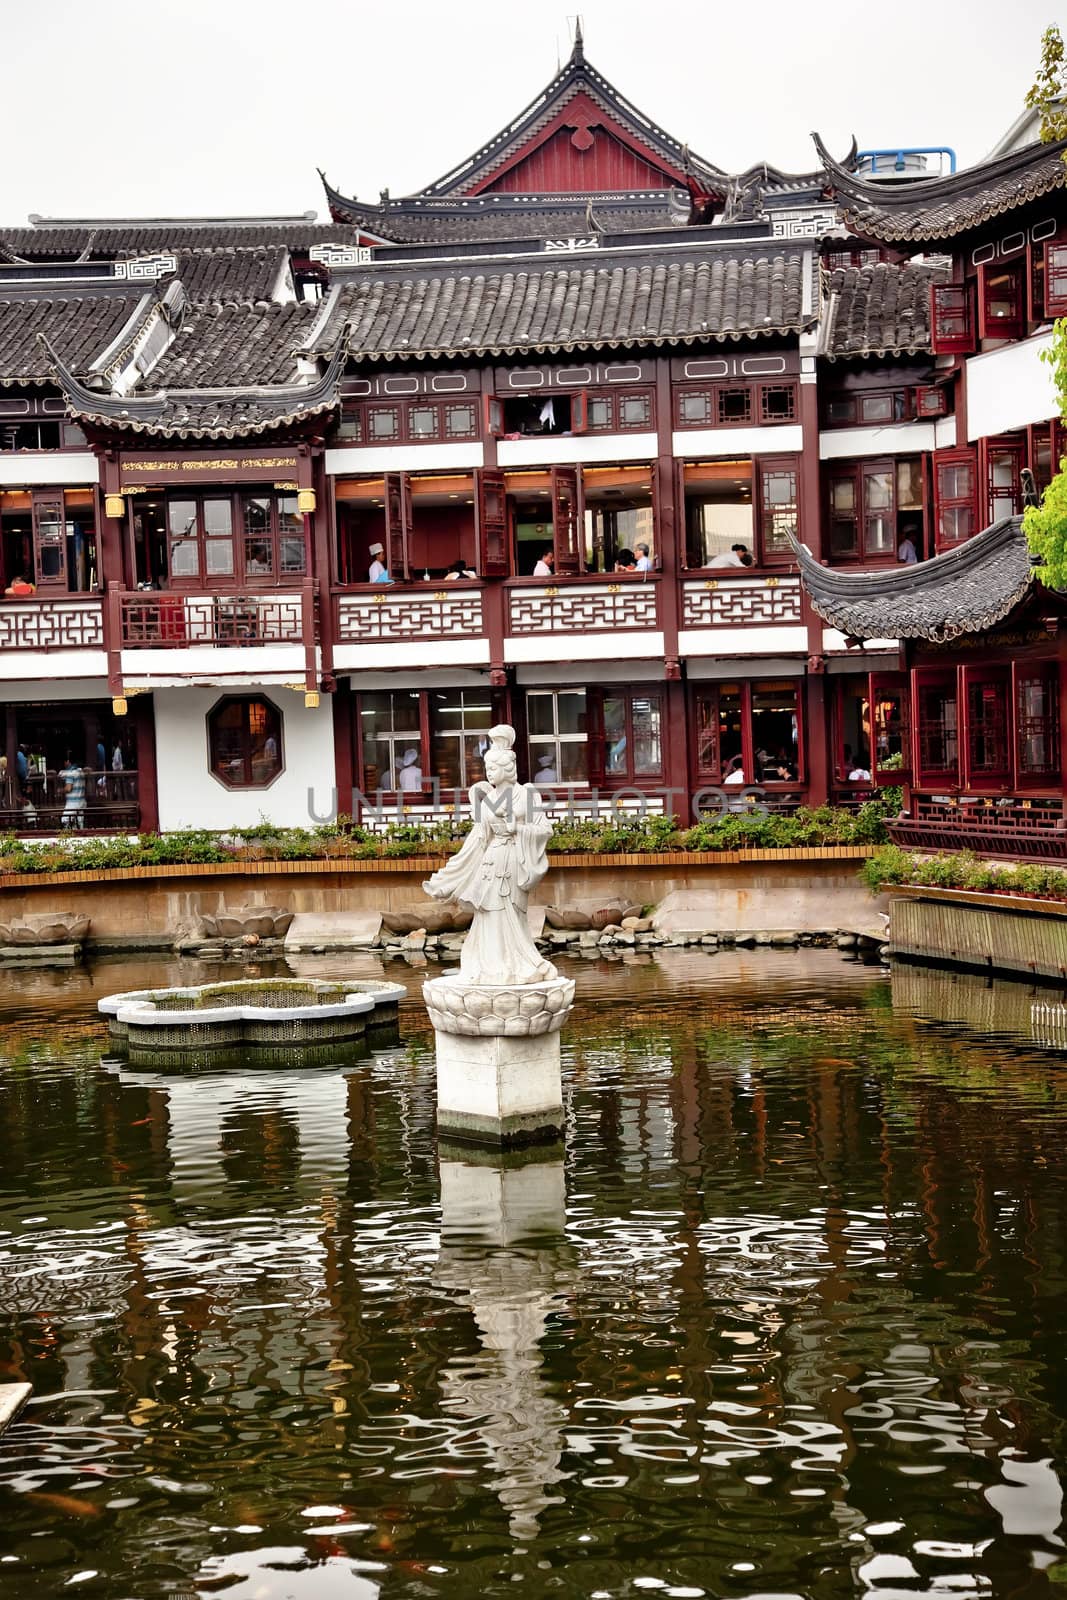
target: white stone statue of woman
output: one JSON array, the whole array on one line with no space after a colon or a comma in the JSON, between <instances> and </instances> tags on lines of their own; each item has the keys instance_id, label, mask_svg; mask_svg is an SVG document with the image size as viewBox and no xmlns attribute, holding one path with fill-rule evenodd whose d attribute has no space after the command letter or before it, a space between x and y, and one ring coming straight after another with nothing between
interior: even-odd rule
<instances>
[{"instance_id":1,"label":"white stone statue of woman","mask_svg":"<svg viewBox=\"0 0 1067 1600\"><path fill-rule=\"evenodd\" d=\"M465 983L500 985L526 985L552 980L558 975L553 965L541 957L530 934L527 919L528 895L548 870L546 844L552 829L535 786L518 784L514 751L515 729L502 724L489 730L489 747L484 755L485 780L475 783L468 793L473 825L459 852L422 886L434 898L454 899L474 910L474 919L461 951L460 974Z\"/></svg>"}]
</instances>

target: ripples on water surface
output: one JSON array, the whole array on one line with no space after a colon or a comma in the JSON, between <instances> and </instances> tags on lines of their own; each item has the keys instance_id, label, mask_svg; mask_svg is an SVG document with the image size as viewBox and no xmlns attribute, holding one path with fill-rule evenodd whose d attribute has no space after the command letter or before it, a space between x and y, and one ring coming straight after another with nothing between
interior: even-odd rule
<instances>
[{"instance_id":1,"label":"ripples on water surface","mask_svg":"<svg viewBox=\"0 0 1067 1600\"><path fill-rule=\"evenodd\" d=\"M99 994L203 972L192 964L99 965L86 975L4 975L0 1015L0 1380L30 1379L36 1399L0 1443L0 1595L32 1600L73 1592L115 1600L224 1595L230 1600L350 1600L479 1595L641 1596L1045 1596L1067 1577L1058 1470L1063 1451L1064 1201L1067 1011L1055 997L907 970L892 979L825 953L754 953L576 965L580 1000L564 1041L570 1124L565 1161L543 1152L504 1171L435 1150L431 1042L413 974L401 1048L329 1069L168 1075L110 1064L93 1012ZM300 971L352 973L352 964L318 959Z\"/></svg>"}]
</instances>

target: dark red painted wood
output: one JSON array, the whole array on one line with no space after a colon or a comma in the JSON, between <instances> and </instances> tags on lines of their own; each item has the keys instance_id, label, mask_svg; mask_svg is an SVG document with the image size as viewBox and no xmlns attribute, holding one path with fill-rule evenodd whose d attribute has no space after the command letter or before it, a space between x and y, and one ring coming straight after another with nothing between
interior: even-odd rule
<instances>
[{"instance_id":1,"label":"dark red painted wood","mask_svg":"<svg viewBox=\"0 0 1067 1600\"><path fill-rule=\"evenodd\" d=\"M473 195L488 192L530 193L581 193L605 190L685 187L685 175L645 146L637 135L603 109L592 97L580 91L542 128L503 161L497 169L463 192Z\"/></svg>"}]
</instances>

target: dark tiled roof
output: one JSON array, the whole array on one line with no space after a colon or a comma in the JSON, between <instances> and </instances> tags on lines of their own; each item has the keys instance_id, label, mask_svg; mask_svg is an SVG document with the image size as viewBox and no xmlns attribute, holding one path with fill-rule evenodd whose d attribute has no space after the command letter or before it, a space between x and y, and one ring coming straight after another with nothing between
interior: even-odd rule
<instances>
[{"instance_id":1,"label":"dark tiled roof","mask_svg":"<svg viewBox=\"0 0 1067 1600\"><path fill-rule=\"evenodd\" d=\"M141 293L126 294L106 293L61 298L43 296L36 298L14 296L0 300L0 386L54 383L54 378L37 336L44 333L74 372L84 375L130 322L142 301Z\"/></svg>"},{"instance_id":2,"label":"dark tiled roof","mask_svg":"<svg viewBox=\"0 0 1067 1600\"><path fill-rule=\"evenodd\" d=\"M177 272L190 301L268 301L289 259L287 248L283 247L249 249L228 247L197 251L183 250L177 252L178 265Z\"/></svg>"},{"instance_id":3,"label":"dark tiled roof","mask_svg":"<svg viewBox=\"0 0 1067 1600\"><path fill-rule=\"evenodd\" d=\"M148 376L153 387L190 389L290 383L296 378L294 350L306 340L320 308L309 304L261 305L203 302L188 307L179 333Z\"/></svg>"},{"instance_id":4,"label":"dark tiled roof","mask_svg":"<svg viewBox=\"0 0 1067 1600\"><path fill-rule=\"evenodd\" d=\"M62 387L69 414L76 420L112 430L149 434L158 438L233 438L260 434L292 426L335 409L340 403L340 386L346 355L343 343L336 350L326 372L311 384L248 387L244 392L171 391L122 397L88 389L57 359L53 363L54 380Z\"/></svg>"},{"instance_id":5,"label":"dark tiled roof","mask_svg":"<svg viewBox=\"0 0 1067 1600\"><path fill-rule=\"evenodd\" d=\"M93 225L89 223L54 226L22 227L0 227L0 245L27 260L76 259L88 247L91 258L111 260L168 249L174 251L228 248L261 248L287 246L297 250L322 243L356 243L356 231L336 222L316 223L298 218L273 222L214 222L203 225L132 220L118 224Z\"/></svg>"},{"instance_id":6,"label":"dark tiled roof","mask_svg":"<svg viewBox=\"0 0 1067 1600\"><path fill-rule=\"evenodd\" d=\"M823 567L807 548L793 541L804 584L816 613L847 636L862 639L921 639L938 642L990 628L1006 618L1027 594L1034 580L1029 549L1018 517L1000 520L958 548L926 562L887 570L857 573Z\"/></svg>"},{"instance_id":7,"label":"dark tiled roof","mask_svg":"<svg viewBox=\"0 0 1067 1600\"><path fill-rule=\"evenodd\" d=\"M988 163L942 178L892 184L862 179L833 160L815 134L827 181L846 225L863 236L887 242L919 242L953 238L979 227L998 215L1011 212L1065 185L1067 174L1063 158L1067 142L1030 145Z\"/></svg>"},{"instance_id":8,"label":"dark tiled roof","mask_svg":"<svg viewBox=\"0 0 1067 1600\"><path fill-rule=\"evenodd\" d=\"M930 284L946 280L949 264L896 265L881 263L860 268L837 268L830 274L826 294L822 353L831 357L896 355L930 350Z\"/></svg>"},{"instance_id":9,"label":"dark tiled roof","mask_svg":"<svg viewBox=\"0 0 1067 1600\"><path fill-rule=\"evenodd\" d=\"M547 201L521 196L493 194L444 203L415 196L372 205L341 195L322 178L331 214L340 219L339 223L398 244L439 244L497 240L539 240L586 235L597 231L616 233L685 224L689 211L689 198L683 191L664 189L651 198L628 202L625 196L593 202L591 223L589 196L552 198Z\"/></svg>"},{"instance_id":10,"label":"dark tiled roof","mask_svg":"<svg viewBox=\"0 0 1067 1600\"><path fill-rule=\"evenodd\" d=\"M334 348L341 324L350 324L350 351L356 359L410 358L442 354L501 354L517 351L696 342L798 332L816 320L804 285L814 266L804 246L763 253L756 247L749 251L709 251L699 259L521 271L394 276L384 272L366 272L337 286L331 293L322 325L316 332L315 348Z\"/></svg>"}]
</instances>

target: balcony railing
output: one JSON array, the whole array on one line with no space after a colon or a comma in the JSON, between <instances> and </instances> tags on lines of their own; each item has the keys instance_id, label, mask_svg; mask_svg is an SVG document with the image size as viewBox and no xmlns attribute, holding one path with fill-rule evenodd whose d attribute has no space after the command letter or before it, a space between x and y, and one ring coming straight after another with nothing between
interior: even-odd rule
<instances>
[{"instance_id":1,"label":"balcony railing","mask_svg":"<svg viewBox=\"0 0 1067 1600\"><path fill-rule=\"evenodd\" d=\"M25 779L7 773L0 781L0 828L20 833L51 835L66 831L136 832L140 825L139 783L137 771L98 771L86 768L84 772L84 798L67 795L67 778L57 771L30 772Z\"/></svg>"},{"instance_id":2,"label":"balcony railing","mask_svg":"<svg viewBox=\"0 0 1067 1600\"><path fill-rule=\"evenodd\" d=\"M802 621L800 579L795 576L762 576L736 575L727 567L711 577L686 580L683 586L682 627L688 629L798 624Z\"/></svg>"},{"instance_id":3,"label":"balcony railing","mask_svg":"<svg viewBox=\"0 0 1067 1600\"><path fill-rule=\"evenodd\" d=\"M569 578L534 586L525 582L510 589L508 603L509 632L513 635L607 632L657 628L658 581L654 578L640 577L616 580L605 578Z\"/></svg>"},{"instance_id":4,"label":"balcony railing","mask_svg":"<svg viewBox=\"0 0 1067 1600\"><path fill-rule=\"evenodd\" d=\"M1015 795L988 796L964 795L943 797L916 796L909 815L887 825L893 842L906 847L936 850L970 850L992 856L1059 858L1067 857L1067 825L1061 800Z\"/></svg>"},{"instance_id":5,"label":"balcony railing","mask_svg":"<svg viewBox=\"0 0 1067 1600\"><path fill-rule=\"evenodd\" d=\"M180 648L203 645L224 647L303 642L306 607L314 603L308 591L291 593L265 593L245 592L204 595L146 592L121 592L118 597L122 649L155 648Z\"/></svg>"},{"instance_id":6,"label":"balcony railing","mask_svg":"<svg viewBox=\"0 0 1067 1600\"><path fill-rule=\"evenodd\" d=\"M341 644L386 641L434 640L479 637L484 633L482 589L457 585L445 584L439 589L405 590L393 585L369 592L341 593L335 597L336 639Z\"/></svg>"},{"instance_id":7,"label":"balcony railing","mask_svg":"<svg viewBox=\"0 0 1067 1600\"><path fill-rule=\"evenodd\" d=\"M20 598L4 596L0 600L0 651L51 651L69 649L99 649L103 647L103 602L98 596L32 597Z\"/></svg>"}]
</instances>

